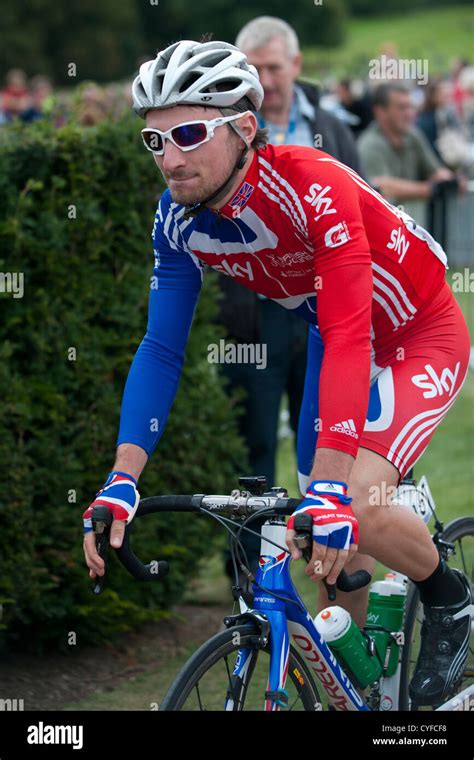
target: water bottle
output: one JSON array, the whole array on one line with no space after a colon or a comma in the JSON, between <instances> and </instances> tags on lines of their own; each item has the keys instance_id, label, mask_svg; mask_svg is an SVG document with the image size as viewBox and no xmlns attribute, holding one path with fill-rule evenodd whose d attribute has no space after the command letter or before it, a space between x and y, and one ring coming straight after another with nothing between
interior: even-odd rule
<instances>
[{"instance_id":1,"label":"water bottle","mask_svg":"<svg viewBox=\"0 0 474 760\"><path fill-rule=\"evenodd\" d=\"M384 675L389 677L395 674L399 659L399 644L391 634L399 633L402 629L406 595L406 586L399 580L402 576L392 573L387 573L383 581L374 582L370 588L365 631L374 641L376 649L384 670Z\"/></svg>"},{"instance_id":2,"label":"water bottle","mask_svg":"<svg viewBox=\"0 0 474 760\"><path fill-rule=\"evenodd\" d=\"M332 606L326 608L318 614L314 620L315 626L323 639L327 644L351 679L359 687L364 688L378 679L382 671L380 661L374 654L370 654L367 640L352 619L348 611L338 606Z\"/></svg>"}]
</instances>

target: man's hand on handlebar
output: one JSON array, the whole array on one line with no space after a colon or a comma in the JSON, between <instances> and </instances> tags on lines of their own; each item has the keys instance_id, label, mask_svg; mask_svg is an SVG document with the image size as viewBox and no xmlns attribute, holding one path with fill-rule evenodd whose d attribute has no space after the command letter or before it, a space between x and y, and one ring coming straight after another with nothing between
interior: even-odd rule
<instances>
[{"instance_id":1,"label":"man's hand on handlebar","mask_svg":"<svg viewBox=\"0 0 474 760\"><path fill-rule=\"evenodd\" d=\"M295 520L298 515L309 514L312 519L312 532L313 544L311 558L305 569L305 573L312 581L319 581L325 578L327 583L333 585L347 561L351 559L357 551L359 526L351 507L351 498L347 496L347 485L343 482L314 480L309 486L305 498L288 520L286 540L293 559L299 559L302 553L295 544Z\"/></svg>"},{"instance_id":2,"label":"man's hand on handlebar","mask_svg":"<svg viewBox=\"0 0 474 760\"><path fill-rule=\"evenodd\" d=\"M83 514L84 528L84 541L83 545L86 564L89 569L89 574L91 578L105 575L105 563L104 559L97 550L96 537L92 523L92 511L94 507L99 506L107 507L113 518L110 530L110 543L115 549L122 545L126 525L133 519L140 500L140 496L136 487L136 480L130 475L123 472L113 471L109 475L103 487L96 495L95 499Z\"/></svg>"}]
</instances>

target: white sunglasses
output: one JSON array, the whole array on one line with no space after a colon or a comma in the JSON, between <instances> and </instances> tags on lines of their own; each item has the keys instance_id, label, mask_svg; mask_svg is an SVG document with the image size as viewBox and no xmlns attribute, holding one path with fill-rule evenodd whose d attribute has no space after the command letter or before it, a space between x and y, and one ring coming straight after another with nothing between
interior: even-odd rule
<instances>
[{"instance_id":1,"label":"white sunglasses","mask_svg":"<svg viewBox=\"0 0 474 760\"><path fill-rule=\"evenodd\" d=\"M224 117L220 117L210 120L200 120L185 122L177 125L166 131L161 131L154 128L144 128L141 133L144 144L147 149L156 155L164 155L164 143L165 139L169 140L177 147L184 152L192 150L198 147L211 139L214 135L214 131L217 127L240 118L251 112L247 111L232 116Z\"/></svg>"}]
</instances>

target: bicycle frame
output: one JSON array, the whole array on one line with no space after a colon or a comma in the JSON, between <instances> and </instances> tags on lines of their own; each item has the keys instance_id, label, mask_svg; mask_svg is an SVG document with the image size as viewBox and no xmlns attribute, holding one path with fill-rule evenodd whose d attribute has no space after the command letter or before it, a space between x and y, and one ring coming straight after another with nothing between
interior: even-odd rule
<instances>
[{"instance_id":1,"label":"bicycle frame","mask_svg":"<svg viewBox=\"0 0 474 760\"><path fill-rule=\"evenodd\" d=\"M285 547L286 526L284 520L274 519L262 525L261 553L256 581L269 590L264 592L254 583L254 595L253 610L263 613L268 620L271 632L270 643L270 664L267 692L284 692L288 669L290 642L300 652L310 671L316 675L335 709L342 711L367 711L369 708L339 664L336 658L318 632L309 613L294 586L289 571L291 556L271 543L267 538ZM233 674L245 680L251 651L242 649L237 656ZM265 711L275 711L279 709L282 700L266 699ZM282 595L297 602L286 602L276 597L272 592ZM225 707L231 709L231 699Z\"/></svg>"},{"instance_id":2,"label":"bicycle frame","mask_svg":"<svg viewBox=\"0 0 474 760\"><path fill-rule=\"evenodd\" d=\"M252 609L248 608L242 595L236 594L242 614L223 618L227 628L251 621L259 634L250 636L250 648L241 647L239 641L232 642L232 647L238 646L233 675L238 686L237 692L231 684L225 702L225 710L233 710L235 695L239 693L245 698L246 689L253 672L256 651L270 645L270 664L265 697L265 709L272 712L289 701L284 689L288 673L290 646L297 652L300 662L305 661L304 671L314 674L324 690L333 709L342 711L397 710L400 699L400 656L397 670L392 677L382 676L371 684L368 704L359 694L356 688L318 632L309 613L293 585L289 570L291 557L286 548L286 525L283 518L298 508L300 500L288 498L285 489L273 488L269 493L260 493L262 486L259 478L239 478L239 485L255 488L257 492L233 490L230 496L201 494L151 497L140 502L136 517L163 511L196 512L247 518L264 511L275 516L267 520L262 529L261 554L253 591ZM136 580L160 580L168 572L168 564L164 561L143 564L135 555L130 544L130 526L127 526L122 547L116 551L118 559ZM410 498L399 498L399 503L414 510L427 523L435 507L426 481L423 477L417 487L414 481L404 482L403 487L410 490ZM437 711L473 709L474 683L438 707ZM436 532L432 539L441 551L451 553L455 545L443 540L444 525L436 518ZM103 515L93 515L96 535L102 534L97 528L104 524ZM403 581L406 577L396 572L396 580ZM322 709L322 705L315 701L314 710ZM474 624L474 604L470 612ZM399 653L405 644L401 639ZM302 683L298 673L293 672L297 679ZM245 530L246 518L241 525ZM472 677L468 669L465 676ZM378 621L371 619L370 626ZM405 493L400 487L400 497Z\"/></svg>"},{"instance_id":3,"label":"bicycle frame","mask_svg":"<svg viewBox=\"0 0 474 760\"><path fill-rule=\"evenodd\" d=\"M371 709L360 695L317 630L309 613L294 586L290 574L291 555L270 542L286 547L286 523L278 518L273 518L262 525L262 534L259 567L253 587L253 612L264 615L268 622L270 630L270 662L267 692L281 692L283 698L288 669L290 643L302 655L311 673L316 676L335 710L342 711L367 711ZM380 710L385 712L398 710L401 665L400 660L395 674L390 677L381 677L379 684ZM434 513L434 501L424 475L416 487L406 486L417 493L411 507L427 525ZM251 650L242 648L238 653L233 673L245 682L249 669ZM474 698L474 684L439 707L437 711L459 710L459 705ZM265 711L275 711L285 704L283 699L266 699ZM229 696L226 701L226 709L233 709L233 700ZM408 579L400 573L395 573L396 580L403 582ZM244 600L240 597L241 611L248 610ZM294 601L284 601L276 597L273 592ZM267 591L262 591L257 584L264 587ZM315 705L315 710L323 708Z\"/></svg>"}]
</instances>

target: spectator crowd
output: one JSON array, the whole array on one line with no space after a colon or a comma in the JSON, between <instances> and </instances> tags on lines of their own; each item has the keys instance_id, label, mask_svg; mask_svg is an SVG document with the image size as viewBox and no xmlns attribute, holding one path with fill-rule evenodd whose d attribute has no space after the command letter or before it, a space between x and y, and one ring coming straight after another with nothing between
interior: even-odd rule
<instances>
[{"instance_id":1,"label":"spectator crowd","mask_svg":"<svg viewBox=\"0 0 474 760\"><path fill-rule=\"evenodd\" d=\"M474 163L474 66L464 59L454 59L450 72L430 76L426 84L417 84L415 79L390 80L390 84L397 84L409 94L404 119L409 126L415 126L423 134L439 161L452 169L465 168L469 173ZM29 77L20 69L11 69L5 76L3 86L0 90L0 125L17 119L25 123L47 118L59 127L72 118L84 126L91 126L103 120L119 118L131 105L130 85L120 83L101 86L93 82L83 82L77 87L55 91L49 77L39 74ZM331 112L347 125L357 140L375 122L379 123L374 107L387 107L389 102L381 102L377 94L381 81L367 77L365 80L344 78L326 83L318 89L319 104L324 111ZM381 54L387 61L397 55L393 45L386 43L381 48ZM396 109L390 101L392 115ZM280 49L279 55L284 57L285 51Z\"/></svg>"}]
</instances>

